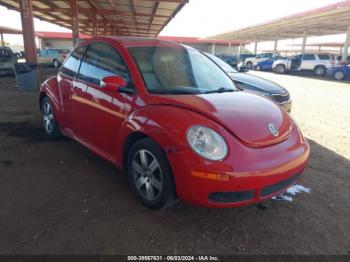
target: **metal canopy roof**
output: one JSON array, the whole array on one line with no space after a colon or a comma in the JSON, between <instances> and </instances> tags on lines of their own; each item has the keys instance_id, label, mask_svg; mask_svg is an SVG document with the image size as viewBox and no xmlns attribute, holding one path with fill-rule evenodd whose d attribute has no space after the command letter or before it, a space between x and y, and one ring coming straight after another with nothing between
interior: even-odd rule
<instances>
[{"instance_id":1,"label":"metal canopy roof","mask_svg":"<svg viewBox=\"0 0 350 262\"><path fill-rule=\"evenodd\" d=\"M79 27L79 32L85 34L93 34L93 23L96 13L97 27L98 27L97 34L126 35L156 36L165 26L189 0L77 0ZM72 21L70 0L32 0L33 12L33 16L39 19L46 21L71 29ZM19 11L19 0L0 0L0 5Z\"/></svg>"},{"instance_id":2,"label":"metal canopy roof","mask_svg":"<svg viewBox=\"0 0 350 262\"><path fill-rule=\"evenodd\" d=\"M346 0L344 1L329 5L323 7L300 13L277 19L260 24L210 37L212 39L235 39L259 41L264 41L297 38L303 37L304 33L308 36L317 36L331 34L340 34L345 33L350 23L350 0Z\"/></svg>"},{"instance_id":3,"label":"metal canopy roof","mask_svg":"<svg viewBox=\"0 0 350 262\"><path fill-rule=\"evenodd\" d=\"M0 33L7 34L22 34L22 31L17 29L7 27L1 26L0 27Z\"/></svg>"}]
</instances>

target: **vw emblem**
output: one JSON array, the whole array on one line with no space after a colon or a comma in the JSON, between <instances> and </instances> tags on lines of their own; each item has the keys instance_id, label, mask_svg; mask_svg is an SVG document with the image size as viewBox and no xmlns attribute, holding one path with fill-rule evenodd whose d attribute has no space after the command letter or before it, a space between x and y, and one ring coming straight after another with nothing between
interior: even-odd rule
<instances>
[{"instance_id":1,"label":"vw emblem","mask_svg":"<svg viewBox=\"0 0 350 262\"><path fill-rule=\"evenodd\" d=\"M270 123L268 126L270 133L274 136L278 136L278 129L277 128L274 124Z\"/></svg>"}]
</instances>

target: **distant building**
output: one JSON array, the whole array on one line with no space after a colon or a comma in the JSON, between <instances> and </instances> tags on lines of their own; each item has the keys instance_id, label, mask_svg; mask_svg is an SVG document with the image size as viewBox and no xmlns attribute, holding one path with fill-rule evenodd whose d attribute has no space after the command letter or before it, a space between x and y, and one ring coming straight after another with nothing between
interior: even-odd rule
<instances>
[{"instance_id":1,"label":"distant building","mask_svg":"<svg viewBox=\"0 0 350 262\"><path fill-rule=\"evenodd\" d=\"M239 49L239 41L218 40L214 40L194 37L187 37L165 36L159 36L158 39L173 41L193 47L200 50L200 51L217 54L218 55L223 55L236 54ZM44 49L45 48L72 48L72 34L64 32L36 32L36 36L38 40L38 48ZM87 39L91 37L86 35L80 35L80 39Z\"/></svg>"}]
</instances>

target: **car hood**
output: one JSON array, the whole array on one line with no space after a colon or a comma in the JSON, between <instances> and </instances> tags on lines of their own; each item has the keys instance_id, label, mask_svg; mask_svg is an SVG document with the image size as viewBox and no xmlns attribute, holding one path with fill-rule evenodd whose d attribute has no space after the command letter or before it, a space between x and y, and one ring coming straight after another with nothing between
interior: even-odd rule
<instances>
[{"instance_id":1,"label":"car hood","mask_svg":"<svg viewBox=\"0 0 350 262\"><path fill-rule=\"evenodd\" d=\"M230 77L235 81L238 81L243 82L247 84L255 86L263 92L270 94L286 94L287 92L288 91L276 83L273 82L260 77L254 76L244 73L229 73Z\"/></svg>"},{"instance_id":2,"label":"car hood","mask_svg":"<svg viewBox=\"0 0 350 262\"><path fill-rule=\"evenodd\" d=\"M250 93L238 91L237 92L216 94L190 95L152 95L153 98L151 104L157 104L168 105L185 108L203 115L215 121L248 146L253 147L263 147L278 143L286 139L290 134L292 127L292 121L289 115L282 109L274 103L264 97ZM275 136L269 131L269 124L275 125L279 133Z\"/></svg>"}]
</instances>

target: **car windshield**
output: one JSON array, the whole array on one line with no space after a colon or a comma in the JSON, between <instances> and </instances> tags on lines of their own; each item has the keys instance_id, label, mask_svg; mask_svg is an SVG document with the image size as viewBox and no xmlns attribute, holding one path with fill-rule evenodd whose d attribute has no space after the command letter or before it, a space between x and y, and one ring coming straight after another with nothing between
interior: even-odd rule
<instances>
[{"instance_id":1,"label":"car windshield","mask_svg":"<svg viewBox=\"0 0 350 262\"><path fill-rule=\"evenodd\" d=\"M147 88L148 92L159 94L195 94L214 93L231 92L237 90L230 78L213 62L207 57L196 50L183 47L171 47L147 46L145 47L131 47L129 49L141 73Z\"/></svg>"},{"instance_id":2,"label":"car windshield","mask_svg":"<svg viewBox=\"0 0 350 262\"><path fill-rule=\"evenodd\" d=\"M238 71L233 68L227 63L221 59L214 55L207 53L204 54L209 57L212 60L226 72L229 73L237 73Z\"/></svg>"}]
</instances>

